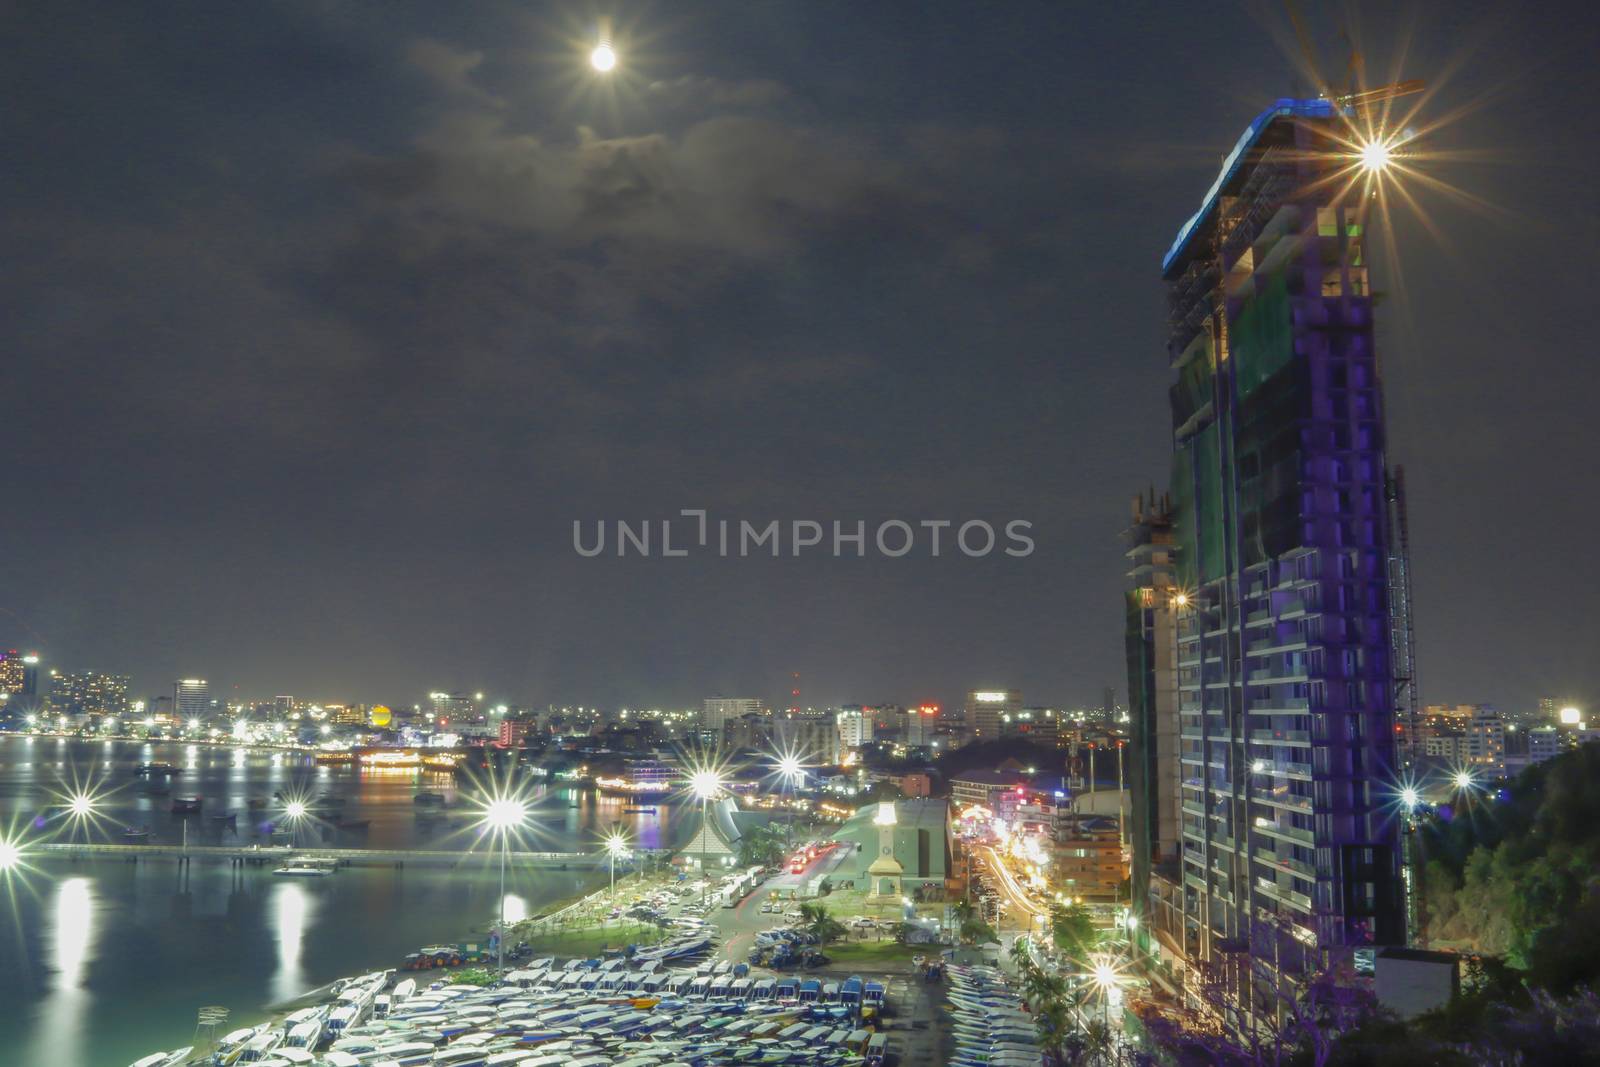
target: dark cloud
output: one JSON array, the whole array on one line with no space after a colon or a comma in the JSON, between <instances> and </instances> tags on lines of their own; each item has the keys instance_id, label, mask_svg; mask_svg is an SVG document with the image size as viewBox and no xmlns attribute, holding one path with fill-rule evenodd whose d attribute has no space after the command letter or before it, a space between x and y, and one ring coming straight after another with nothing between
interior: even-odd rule
<instances>
[{"instance_id":1,"label":"dark cloud","mask_svg":"<svg viewBox=\"0 0 1600 1067\"><path fill-rule=\"evenodd\" d=\"M441 685L503 690L507 699L683 703L718 688L766 695L797 669L814 699L950 699L973 684L1017 685L1040 701L1090 699L1122 679L1119 530L1131 492L1164 478L1168 458L1160 256L1253 110L1292 86L1293 64L1248 17L1181 8L1072 18L1055 5L928 6L913 19L884 5L770 4L616 12L640 37L612 91L599 88L571 41L593 31L585 14L520 5L290 3L144 9L68 2L9 11L5 93L0 344L7 357L8 611L57 664L127 669L150 691L179 674L204 673L253 692L402 699ZM1534 83L1441 135L1455 148L1498 148L1521 168L1454 176L1528 220L1523 229L1431 201L1453 255L1402 222L1406 269L1381 322L1393 436L1410 471L1425 695L1516 702L1600 685L1581 653L1600 639L1584 599L1528 595L1568 587L1597 517L1568 460L1594 452L1581 324L1595 211L1580 195L1600 133L1572 59L1594 32L1527 21L1494 43ZM567 541L572 518L650 518L694 506L748 519L1021 516L1036 521L1038 554L1012 566L778 562L771 566L574 560ZM1427 76L1450 34L1421 38L1407 66ZM1478 99L1497 64L1467 64L1461 99Z\"/></svg>"}]
</instances>

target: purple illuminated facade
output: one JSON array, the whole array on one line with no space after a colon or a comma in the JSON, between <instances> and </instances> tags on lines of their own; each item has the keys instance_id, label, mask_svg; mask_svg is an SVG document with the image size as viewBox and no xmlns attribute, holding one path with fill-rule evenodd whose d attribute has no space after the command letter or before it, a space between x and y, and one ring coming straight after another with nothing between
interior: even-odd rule
<instances>
[{"instance_id":1,"label":"purple illuminated facade","mask_svg":"<svg viewBox=\"0 0 1600 1067\"><path fill-rule=\"evenodd\" d=\"M1397 725L1391 652L1385 430L1359 187L1328 177L1348 164L1347 152L1328 136L1342 122L1328 102L1282 100L1253 121L1162 266L1169 287L1172 438L1173 613L1178 729L1154 720L1171 710L1134 708L1135 744L1176 744L1178 771L1135 794L1135 803L1178 812L1178 854L1148 861L1147 944L1156 963L1196 1007L1215 1012L1235 1032L1249 1031L1319 971L1346 972L1356 948L1405 942L1398 832L1393 802ZM1130 657L1130 672L1161 661L1170 657ZM1161 689L1148 678L1130 679L1130 691Z\"/></svg>"}]
</instances>

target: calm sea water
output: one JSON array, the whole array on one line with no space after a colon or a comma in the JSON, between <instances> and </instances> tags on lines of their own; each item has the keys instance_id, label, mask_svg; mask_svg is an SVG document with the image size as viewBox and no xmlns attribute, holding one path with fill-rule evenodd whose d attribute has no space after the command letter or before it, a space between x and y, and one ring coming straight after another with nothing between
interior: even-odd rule
<instances>
[{"instance_id":1,"label":"calm sea water","mask_svg":"<svg viewBox=\"0 0 1600 1067\"><path fill-rule=\"evenodd\" d=\"M367 831L302 830L300 841L345 847L458 849L464 854L454 867L348 868L326 879L291 880L273 877L268 867L233 868L225 863L196 861L186 869L169 860L30 860L30 867L0 882L0 1063L47 1067L123 1067L148 1051L190 1043L199 1006L224 1005L241 1026L264 1016L267 1005L291 998L336 977L397 964L404 954L429 943L467 939L482 931L498 912L499 869L492 852L466 822L419 821L411 798L421 788L456 796L449 776L322 767L306 758L279 752L164 743L92 742L9 737L0 739L0 825L36 839L120 841L124 826L148 826L157 842L179 842L187 822L191 844L265 841L277 791L327 793L343 799L345 820L371 820ZM695 812L659 804L656 815L624 815L623 801L561 788L541 793L533 816L539 835L528 846L556 851L592 850L602 829L621 822L643 847L674 848L694 832ZM590 887L583 872L512 870L508 876L506 910L512 919ZM171 791L203 795L205 815L185 819L169 814L170 798L147 796L133 768L146 761L166 761L183 768ZM47 810L84 787L101 793L97 818L70 826ZM264 798L269 806L252 810L249 798ZM235 813L233 826L211 816Z\"/></svg>"}]
</instances>

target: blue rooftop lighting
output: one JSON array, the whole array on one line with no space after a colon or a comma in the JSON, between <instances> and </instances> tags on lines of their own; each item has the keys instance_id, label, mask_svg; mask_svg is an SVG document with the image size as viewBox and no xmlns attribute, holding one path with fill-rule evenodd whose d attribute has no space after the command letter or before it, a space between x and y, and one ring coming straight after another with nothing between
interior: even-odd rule
<instances>
[{"instance_id":1,"label":"blue rooftop lighting","mask_svg":"<svg viewBox=\"0 0 1600 1067\"><path fill-rule=\"evenodd\" d=\"M1162 263L1163 276L1167 275L1183 255L1189 241L1215 207L1218 197L1242 166L1246 153L1255 145L1272 122L1281 117L1331 118L1337 113L1334 104L1326 99L1309 99L1279 98L1251 122L1225 160L1219 175L1208 191L1199 210L1182 226Z\"/></svg>"}]
</instances>

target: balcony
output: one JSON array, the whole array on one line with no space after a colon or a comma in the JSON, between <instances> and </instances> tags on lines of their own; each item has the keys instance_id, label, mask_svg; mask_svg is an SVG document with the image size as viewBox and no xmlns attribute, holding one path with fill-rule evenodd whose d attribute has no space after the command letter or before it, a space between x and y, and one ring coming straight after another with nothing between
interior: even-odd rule
<instances>
[{"instance_id":1,"label":"balcony","mask_svg":"<svg viewBox=\"0 0 1600 1067\"><path fill-rule=\"evenodd\" d=\"M1309 680L1308 668L1302 666L1297 668L1261 669L1248 671L1246 681L1249 684L1272 684L1290 682L1304 682Z\"/></svg>"},{"instance_id":2,"label":"balcony","mask_svg":"<svg viewBox=\"0 0 1600 1067\"><path fill-rule=\"evenodd\" d=\"M1316 871L1312 866L1287 855L1281 855L1272 851L1257 848L1253 855L1254 859L1275 870L1289 871L1314 881L1316 877Z\"/></svg>"},{"instance_id":3,"label":"balcony","mask_svg":"<svg viewBox=\"0 0 1600 1067\"><path fill-rule=\"evenodd\" d=\"M1312 909L1312 903L1309 896L1278 885L1265 879L1258 878L1255 883L1254 888L1259 892L1273 899L1309 914Z\"/></svg>"},{"instance_id":4,"label":"balcony","mask_svg":"<svg viewBox=\"0 0 1600 1067\"><path fill-rule=\"evenodd\" d=\"M1253 794L1251 799L1258 803L1303 814L1311 814L1313 810L1312 798L1286 794L1275 795L1269 792Z\"/></svg>"},{"instance_id":5,"label":"balcony","mask_svg":"<svg viewBox=\"0 0 1600 1067\"><path fill-rule=\"evenodd\" d=\"M1270 822L1263 824L1255 824L1252 828L1252 833L1283 841L1308 847L1314 847L1314 836L1311 831Z\"/></svg>"},{"instance_id":6,"label":"balcony","mask_svg":"<svg viewBox=\"0 0 1600 1067\"><path fill-rule=\"evenodd\" d=\"M1270 777L1285 777L1300 780L1311 781L1314 775L1314 769L1312 764L1288 761L1253 761L1251 769L1252 774ZM1256 768L1257 763L1263 764L1258 771Z\"/></svg>"},{"instance_id":7,"label":"balcony","mask_svg":"<svg viewBox=\"0 0 1600 1067\"><path fill-rule=\"evenodd\" d=\"M1254 744L1302 746L1309 747L1312 742L1310 731L1282 730L1266 731L1258 730L1249 733L1249 741Z\"/></svg>"}]
</instances>

